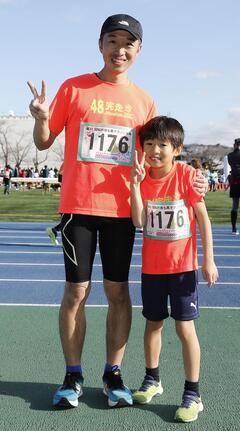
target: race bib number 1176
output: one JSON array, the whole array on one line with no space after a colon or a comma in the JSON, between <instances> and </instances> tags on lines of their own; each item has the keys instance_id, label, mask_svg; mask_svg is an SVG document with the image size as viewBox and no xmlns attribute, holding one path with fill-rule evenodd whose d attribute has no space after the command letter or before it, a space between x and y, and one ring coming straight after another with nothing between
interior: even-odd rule
<instances>
[{"instance_id":1,"label":"race bib number 1176","mask_svg":"<svg viewBox=\"0 0 240 431\"><path fill-rule=\"evenodd\" d=\"M135 129L116 125L87 123L81 123L78 150L78 160L124 165L128 166L132 165L135 147Z\"/></svg>"},{"instance_id":2,"label":"race bib number 1176","mask_svg":"<svg viewBox=\"0 0 240 431\"><path fill-rule=\"evenodd\" d=\"M149 238L163 240L177 240L182 238L186 238L191 236L190 225L188 211L184 200L177 200L179 201L167 202L157 202L147 201L147 223L144 230L144 235Z\"/></svg>"}]
</instances>

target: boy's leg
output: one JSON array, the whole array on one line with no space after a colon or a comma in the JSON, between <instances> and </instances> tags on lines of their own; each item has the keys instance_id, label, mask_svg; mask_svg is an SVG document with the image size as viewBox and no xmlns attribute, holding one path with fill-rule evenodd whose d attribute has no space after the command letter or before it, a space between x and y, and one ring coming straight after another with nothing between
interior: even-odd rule
<instances>
[{"instance_id":1,"label":"boy's leg","mask_svg":"<svg viewBox=\"0 0 240 431\"><path fill-rule=\"evenodd\" d=\"M143 315L146 319L146 323L144 337L144 347L146 368L143 382L138 391L134 392L133 398L135 402L142 404L149 403L153 397L162 394L163 390L159 374L159 359L162 345L161 336L164 320L169 314L167 304L168 299L167 278L165 275L156 275L142 274L142 293Z\"/></svg>"},{"instance_id":2,"label":"boy's leg","mask_svg":"<svg viewBox=\"0 0 240 431\"><path fill-rule=\"evenodd\" d=\"M193 320L189 321L176 321L176 331L181 342L182 346L182 350L185 373L185 386L181 406L176 410L175 419L182 422L192 422L198 418L198 413L202 411L203 407L199 391L200 356L200 347Z\"/></svg>"},{"instance_id":3,"label":"boy's leg","mask_svg":"<svg viewBox=\"0 0 240 431\"><path fill-rule=\"evenodd\" d=\"M145 353L146 373L143 381L141 386L138 391L134 392L133 397L134 401L140 404L145 404L150 402L154 396L158 396L162 394L163 390L159 376L159 361L162 343L162 330L164 322L163 320L159 321L154 321L146 320L146 323L144 335L144 349Z\"/></svg>"},{"instance_id":4,"label":"boy's leg","mask_svg":"<svg viewBox=\"0 0 240 431\"><path fill-rule=\"evenodd\" d=\"M185 379L190 382L199 382L200 362L200 348L198 338L196 333L194 321L192 320L190 321L177 321L175 322L177 334L181 342L182 346L182 351L183 359L185 374Z\"/></svg>"},{"instance_id":5,"label":"boy's leg","mask_svg":"<svg viewBox=\"0 0 240 431\"><path fill-rule=\"evenodd\" d=\"M200 348L195 328L194 321L199 315L198 304L198 275L196 270L187 272L172 274L169 281L170 289L171 316L175 319L176 331L182 345L182 351L185 374L185 384L182 402L181 406L177 410L175 416L176 421L189 422L196 420L199 412L203 409L199 392L200 351Z\"/></svg>"},{"instance_id":6,"label":"boy's leg","mask_svg":"<svg viewBox=\"0 0 240 431\"><path fill-rule=\"evenodd\" d=\"M164 321L152 321L146 320L146 323L144 335L144 346L145 358L146 368L157 368L159 365L159 361L162 344L162 335L161 337Z\"/></svg>"}]
</instances>

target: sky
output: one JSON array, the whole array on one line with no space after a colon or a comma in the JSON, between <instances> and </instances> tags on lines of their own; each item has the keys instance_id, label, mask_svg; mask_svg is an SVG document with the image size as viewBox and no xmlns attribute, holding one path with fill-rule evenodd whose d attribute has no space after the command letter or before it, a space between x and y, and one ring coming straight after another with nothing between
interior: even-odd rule
<instances>
[{"instance_id":1,"label":"sky","mask_svg":"<svg viewBox=\"0 0 240 431\"><path fill-rule=\"evenodd\" d=\"M103 22L111 14L126 13L135 17L142 23L144 33L142 50L135 63L129 72L129 78L155 98L159 114L172 116L181 122L185 130L185 144L219 144L232 146L235 138L240 136L240 0L124 0L119 1L105 0L0 0L0 115L5 115L12 111L17 115L26 115L31 98L31 94L26 82L31 79L39 90L42 78L47 81L48 97L50 102L63 81L67 78L85 73L100 71L103 65L102 58L98 48L99 33Z\"/></svg>"}]
</instances>

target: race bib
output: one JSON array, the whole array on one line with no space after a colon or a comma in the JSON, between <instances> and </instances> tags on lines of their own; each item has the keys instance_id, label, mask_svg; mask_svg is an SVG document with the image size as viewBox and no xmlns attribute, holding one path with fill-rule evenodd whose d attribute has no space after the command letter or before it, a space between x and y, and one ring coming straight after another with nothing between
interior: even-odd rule
<instances>
[{"instance_id":1,"label":"race bib","mask_svg":"<svg viewBox=\"0 0 240 431\"><path fill-rule=\"evenodd\" d=\"M135 147L136 136L135 135L135 129L119 126L107 124L81 123L78 150L78 160L113 164L131 166L133 162Z\"/></svg>"},{"instance_id":2,"label":"race bib","mask_svg":"<svg viewBox=\"0 0 240 431\"><path fill-rule=\"evenodd\" d=\"M190 225L188 211L184 200L178 200L180 201L166 202L157 202L147 201L147 221L146 225L144 229L144 236L148 238L156 239L161 240L176 240L184 238L191 237Z\"/></svg>"}]
</instances>

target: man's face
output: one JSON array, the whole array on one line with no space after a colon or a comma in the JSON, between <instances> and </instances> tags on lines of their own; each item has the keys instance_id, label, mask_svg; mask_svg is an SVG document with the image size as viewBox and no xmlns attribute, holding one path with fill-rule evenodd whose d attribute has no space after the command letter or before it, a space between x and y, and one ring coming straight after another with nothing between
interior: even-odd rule
<instances>
[{"instance_id":1,"label":"man's face","mask_svg":"<svg viewBox=\"0 0 240 431\"><path fill-rule=\"evenodd\" d=\"M102 40L99 41L99 47L104 59L105 65L110 71L120 73L127 71L134 61L141 49L141 45L140 41L135 39L130 33L124 30L117 30L110 33L104 34Z\"/></svg>"}]
</instances>

